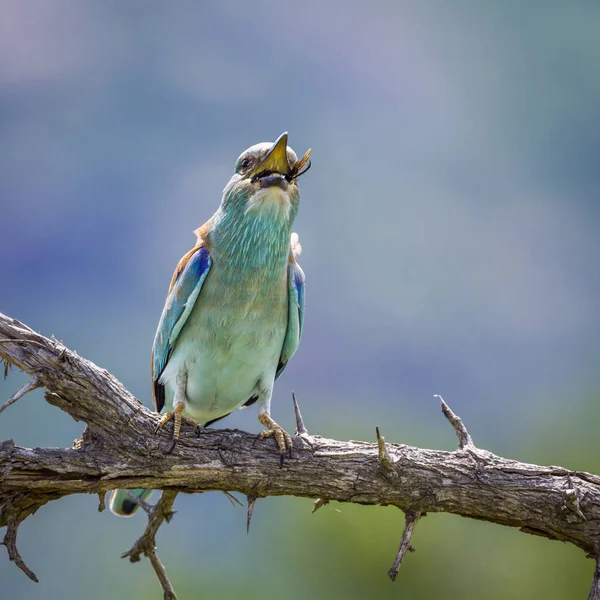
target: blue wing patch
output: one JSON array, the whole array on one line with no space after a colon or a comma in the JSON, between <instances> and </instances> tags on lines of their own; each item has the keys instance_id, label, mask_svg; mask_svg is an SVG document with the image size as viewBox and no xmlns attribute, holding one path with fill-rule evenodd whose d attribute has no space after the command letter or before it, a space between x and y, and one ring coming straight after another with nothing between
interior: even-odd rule
<instances>
[{"instance_id":1,"label":"blue wing patch","mask_svg":"<svg viewBox=\"0 0 600 600\"><path fill-rule=\"evenodd\" d=\"M195 303L212 263L210 255L206 248L202 247L191 255L168 295L159 323L153 346L153 380L157 382L165 367L176 340L190 313Z\"/></svg>"},{"instance_id":2,"label":"blue wing patch","mask_svg":"<svg viewBox=\"0 0 600 600\"><path fill-rule=\"evenodd\" d=\"M276 379L280 376L289 361L298 348L302 331L303 323L305 296L305 277L303 271L297 263L289 263L288 270L288 295L289 293L288 324L286 334L276 374Z\"/></svg>"},{"instance_id":3,"label":"blue wing patch","mask_svg":"<svg viewBox=\"0 0 600 600\"><path fill-rule=\"evenodd\" d=\"M297 296L298 309L299 325L299 333L301 336L303 325L304 308L305 300L305 276L303 271L299 268L294 270L293 277L294 285L296 290Z\"/></svg>"}]
</instances>

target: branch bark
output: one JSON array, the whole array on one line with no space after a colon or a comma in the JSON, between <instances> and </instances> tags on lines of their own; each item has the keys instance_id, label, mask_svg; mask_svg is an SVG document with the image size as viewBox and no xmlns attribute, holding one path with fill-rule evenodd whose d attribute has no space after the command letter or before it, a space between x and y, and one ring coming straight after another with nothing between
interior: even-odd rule
<instances>
[{"instance_id":1,"label":"branch bark","mask_svg":"<svg viewBox=\"0 0 600 600\"><path fill-rule=\"evenodd\" d=\"M419 517L428 512L447 512L518 528L524 532L574 544L592 557L600 556L600 476L553 466L540 466L503 458L476 447L462 422L441 399L444 414L455 429L460 442L458 450L450 452L387 443L378 431L375 443L338 441L308 434L300 420L292 457L280 467L278 448L272 440L256 441L256 436L237 430L204 430L199 437L185 429L172 454L164 454L170 443L170 430L153 434L159 417L134 398L111 374L76 354L57 341L42 336L16 320L0 314L0 358L30 374L33 382L19 397L35 387L46 387L46 401L88 425L83 435L71 449L30 449L17 446L12 440L0 442L0 525L8 528L5 540L11 558L33 577L16 550L16 532L20 523L45 503L73 493L102 493L118 487L163 489L170 492L237 491L253 499L267 496L284 495L318 498L315 509L330 501L397 506L407 514L408 534L403 537L397 567L410 545L410 537ZM139 551L162 567L152 549L154 531ZM594 586L598 589L598 575L594 576Z\"/></svg>"}]
</instances>

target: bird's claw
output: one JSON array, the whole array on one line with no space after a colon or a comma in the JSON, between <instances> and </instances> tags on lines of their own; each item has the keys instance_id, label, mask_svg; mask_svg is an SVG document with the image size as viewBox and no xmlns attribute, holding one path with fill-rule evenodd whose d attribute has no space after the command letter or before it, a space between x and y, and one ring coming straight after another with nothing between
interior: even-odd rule
<instances>
[{"instance_id":1,"label":"bird's claw","mask_svg":"<svg viewBox=\"0 0 600 600\"><path fill-rule=\"evenodd\" d=\"M154 433L157 434L161 428L163 428L168 422L174 418L175 414L174 412L168 412L163 415L162 415L155 428Z\"/></svg>"},{"instance_id":2,"label":"bird's claw","mask_svg":"<svg viewBox=\"0 0 600 600\"><path fill-rule=\"evenodd\" d=\"M155 429L155 434L171 420L175 421L174 422L173 436L172 441L166 453L169 454L173 451L179 438L182 421L194 427L194 431L198 437L201 429L201 425L193 419L182 415L181 413L184 407L184 404L178 404L174 411L165 413L158 422Z\"/></svg>"},{"instance_id":3,"label":"bird's claw","mask_svg":"<svg viewBox=\"0 0 600 600\"><path fill-rule=\"evenodd\" d=\"M270 437L274 437L280 451L280 466L283 465L286 450L289 454L290 459L292 455L293 440L291 436L265 412L262 412L258 418L259 422L267 428L259 434L258 439L264 439Z\"/></svg>"}]
</instances>

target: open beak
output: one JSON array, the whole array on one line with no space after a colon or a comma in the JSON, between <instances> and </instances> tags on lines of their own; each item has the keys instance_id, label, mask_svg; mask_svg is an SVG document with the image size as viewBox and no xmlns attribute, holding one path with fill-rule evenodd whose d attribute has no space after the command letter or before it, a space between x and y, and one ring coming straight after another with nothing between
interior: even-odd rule
<instances>
[{"instance_id":1,"label":"open beak","mask_svg":"<svg viewBox=\"0 0 600 600\"><path fill-rule=\"evenodd\" d=\"M285 131L277 139L265 155L261 162L257 165L253 171L256 176L265 172L274 173L278 173L285 176L289 175L291 171L287 158L287 145L288 135Z\"/></svg>"}]
</instances>

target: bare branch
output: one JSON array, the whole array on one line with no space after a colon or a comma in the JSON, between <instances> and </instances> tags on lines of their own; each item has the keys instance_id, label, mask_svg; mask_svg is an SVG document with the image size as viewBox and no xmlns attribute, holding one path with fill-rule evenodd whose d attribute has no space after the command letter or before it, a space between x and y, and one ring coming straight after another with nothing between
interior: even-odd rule
<instances>
[{"instance_id":1,"label":"bare branch","mask_svg":"<svg viewBox=\"0 0 600 600\"><path fill-rule=\"evenodd\" d=\"M10 560L14 562L30 579L37 583L39 581L34 572L30 570L20 555L16 544L18 531L20 524L20 522L16 520L12 519L8 521L7 530L2 544L6 546Z\"/></svg>"},{"instance_id":2,"label":"bare branch","mask_svg":"<svg viewBox=\"0 0 600 600\"><path fill-rule=\"evenodd\" d=\"M399 548L394 562L391 568L389 569L388 574L392 581L395 581L402 563L407 551L414 551L411 545L412 536L417 523L422 515L422 513L418 511L408 511L405 516L405 524Z\"/></svg>"},{"instance_id":3,"label":"bare branch","mask_svg":"<svg viewBox=\"0 0 600 600\"><path fill-rule=\"evenodd\" d=\"M177 491L165 490L162 494L160 499L156 505L148 515L148 524L143 534L129 551L123 554L122 558L129 557L131 562L138 562L142 553L149 558L164 593L165 600L176 600L174 589L170 582L165 569L158 557L156 553L155 537L158 530L164 521L169 522L174 513L171 509L177 495Z\"/></svg>"},{"instance_id":4,"label":"bare branch","mask_svg":"<svg viewBox=\"0 0 600 600\"><path fill-rule=\"evenodd\" d=\"M0 414L7 408L11 405L16 402L22 397L29 392L34 390L42 386L37 377L34 377L26 383L14 394L0 407Z\"/></svg>"},{"instance_id":5,"label":"bare branch","mask_svg":"<svg viewBox=\"0 0 600 600\"><path fill-rule=\"evenodd\" d=\"M161 495L160 499L156 505L148 514L148 525L143 535L139 538L131 549L122 555L122 558L129 557L131 562L139 562L141 554L145 554L149 551L154 549L155 545L155 536L159 528L165 520L169 522L174 514L171 509L177 495L177 491L165 490Z\"/></svg>"},{"instance_id":6,"label":"bare branch","mask_svg":"<svg viewBox=\"0 0 600 600\"><path fill-rule=\"evenodd\" d=\"M459 441L459 448L463 449L467 447L475 448L474 444L471 437L461 419L452 411L444 400L441 395L436 394L433 396L439 398L441 404L441 408L444 415L454 428Z\"/></svg>"},{"instance_id":7,"label":"bare branch","mask_svg":"<svg viewBox=\"0 0 600 600\"><path fill-rule=\"evenodd\" d=\"M153 568L158 579L164 594L163 596L164 600L177 600L174 589L169 579L165 568L159 558L155 550L151 550L146 554Z\"/></svg>"},{"instance_id":8,"label":"bare branch","mask_svg":"<svg viewBox=\"0 0 600 600\"><path fill-rule=\"evenodd\" d=\"M123 490L126 492L130 499L149 515L154 511L156 507L151 505L138 496L133 491L129 489ZM134 562L136 561L131 561Z\"/></svg>"},{"instance_id":9,"label":"bare branch","mask_svg":"<svg viewBox=\"0 0 600 600\"><path fill-rule=\"evenodd\" d=\"M230 492L226 491L222 491L227 498L231 504L231 505L235 507L237 505L241 507L243 507L243 503L234 496Z\"/></svg>"},{"instance_id":10,"label":"bare branch","mask_svg":"<svg viewBox=\"0 0 600 600\"><path fill-rule=\"evenodd\" d=\"M600 600L600 554L596 558L592 584L588 598L588 600Z\"/></svg>"},{"instance_id":11,"label":"bare branch","mask_svg":"<svg viewBox=\"0 0 600 600\"><path fill-rule=\"evenodd\" d=\"M0 527L9 527L4 538L11 558L33 579L16 549L17 525L47 502L75 493L103 493L116 488L167 490L150 513L146 532L125 556L136 562L144 553L150 560L168 599L175 595L154 549L154 539L159 526L170 517L172 505L177 492L195 493L214 490L238 492L249 497L249 524L256 497L287 495L316 499L313 511L332 501L395 506L405 511L408 520L392 574L396 572L410 546L410 536L419 517L427 512L447 512L518 528L525 532L573 544L595 558L600 553L600 476L553 466L540 466L507 459L475 447L463 423L440 397L442 410L459 437L459 451L448 452L387 443L378 431L377 444L353 441L343 442L316 436L304 436L311 443L295 444L293 458L280 469L280 454L271 445L255 444L256 436L240 431L204 429L198 438L192 431L183 431L172 455L162 452L172 439L169 432L154 433L158 416L139 403L111 374L56 342L45 338L19 322L0 314L0 358L33 376L38 384L46 388L45 400L88 426L74 448L21 448L9 440L0 442ZM600 600L597 567L594 581L596 600ZM306 430L298 409L298 434Z\"/></svg>"}]
</instances>

